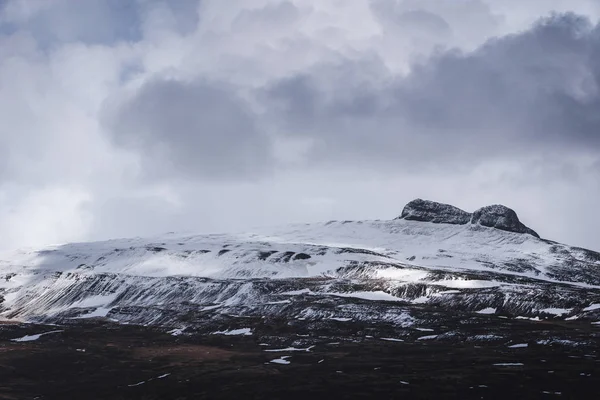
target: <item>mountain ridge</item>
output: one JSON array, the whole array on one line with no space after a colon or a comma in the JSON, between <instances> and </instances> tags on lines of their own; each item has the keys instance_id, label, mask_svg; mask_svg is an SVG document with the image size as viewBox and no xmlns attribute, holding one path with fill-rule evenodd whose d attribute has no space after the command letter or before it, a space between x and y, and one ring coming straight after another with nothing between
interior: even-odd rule
<instances>
[{"instance_id":1,"label":"mountain ridge","mask_svg":"<svg viewBox=\"0 0 600 400\"><path fill-rule=\"evenodd\" d=\"M124 323L147 324L178 328L195 326L199 329L225 329L219 325L227 315L256 316L276 315L322 323L329 318L351 318L357 320L378 320L403 325L419 319L414 307L429 306L443 311L475 313L484 310L493 314L516 317L565 319L572 318L593 320L600 317L600 253L545 240L533 235L501 229L483 219L487 212L478 218L484 222L459 224L412 220L406 217L385 221L335 221L326 223L298 224L241 234L187 235L168 234L152 238L115 239L101 242L75 243L29 251L22 250L0 255L0 315L5 318L50 322L70 321L85 318L103 318ZM332 301L337 305L336 311L331 309Z\"/></svg>"}]
</instances>

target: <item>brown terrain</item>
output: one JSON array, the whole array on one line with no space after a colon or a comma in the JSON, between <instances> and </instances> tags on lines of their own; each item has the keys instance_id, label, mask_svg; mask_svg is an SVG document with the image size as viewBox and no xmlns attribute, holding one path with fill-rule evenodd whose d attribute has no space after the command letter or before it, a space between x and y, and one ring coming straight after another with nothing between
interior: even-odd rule
<instances>
[{"instance_id":1,"label":"brown terrain","mask_svg":"<svg viewBox=\"0 0 600 400\"><path fill-rule=\"evenodd\" d=\"M187 334L175 336L157 328L115 324L105 321L92 319L66 325L4 324L0 326L0 399L206 399L297 399L316 398L505 399L511 396L516 399L596 399L600 380L597 327L585 322L561 323L506 320L501 330L512 331L510 343L505 340L425 339L431 332L412 330L404 332L403 339L371 336L362 326L355 333L336 337L326 330L311 329L307 326L291 327L283 321L243 321L246 325L253 324L253 334L246 336ZM573 339L575 344L539 344L539 337L548 337L548 332ZM52 331L33 341L15 341L11 339ZM587 345L576 345L577 340L586 341ZM520 347L510 348L511 343L521 343ZM479 327L472 334L481 334Z\"/></svg>"}]
</instances>

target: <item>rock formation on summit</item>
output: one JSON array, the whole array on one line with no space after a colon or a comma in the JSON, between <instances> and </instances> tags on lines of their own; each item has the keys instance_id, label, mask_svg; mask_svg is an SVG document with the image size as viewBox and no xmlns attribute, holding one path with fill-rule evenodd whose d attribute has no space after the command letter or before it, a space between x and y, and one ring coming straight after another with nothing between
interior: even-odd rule
<instances>
[{"instance_id":1,"label":"rock formation on summit","mask_svg":"<svg viewBox=\"0 0 600 400\"><path fill-rule=\"evenodd\" d=\"M451 205L420 199L415 199L405 206L399 219L427 222L461 225L469 223L498 229L511 232L528 234L540 238L537 233L520 222L515 211L503 205L493 205L480 208L472 214Z\"/></svg>"},{"instance_id":2,"label":"rock formation on summit","mask_svg":"<svg viewBox=\"0 0 600 400\"><path fill-rule=\"evenodd\" d=\"M517 233L527 233L539 238L537 233L520 222L515 211L503 205L490 205L479 209L472 214L471 223Z\"/></svg>"},{"instance_id":3,"label":"rock formation on summit","mask_svg":"<svg viewBox=\"0 0 600 400\"><path fill-rule=\"evenodd\" d=\"M471 214L456 207L446 204L421 199L417 199L410 202L405 206L399 219L411 220L424 222L443 223L462 225L468 223L471 218Z\"/></svg>"}]
</instances>

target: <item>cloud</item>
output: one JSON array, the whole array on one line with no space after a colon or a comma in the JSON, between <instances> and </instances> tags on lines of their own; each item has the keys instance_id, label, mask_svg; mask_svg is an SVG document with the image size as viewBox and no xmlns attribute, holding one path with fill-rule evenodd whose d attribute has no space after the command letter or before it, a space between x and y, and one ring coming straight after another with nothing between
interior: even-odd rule
<instances>
[{"instance_id":1,"label":"cloud","mask_svg":"<svg viewBox=\"0 0 600 400\"><path fill-rule=\"evenodd\" d=\"M588 19L571 14L553 16L539 22L529 31L491 40L473 52L445 51L435 54L425 62L414 66L407 76L377 74L378 68L369 68L350 60L341 65L322 66L269 85L259 96L268 102L272 117L284 134L312 138L315 146L308 153L311 162L347 162L352 159L401 167L412 166L436 166L441 168L471 166L497 158L510 159L529 158L550 153L580 152L599 157L600 127L598 82L600 78L600 28L591 24Z\"/></svg>"},{"instance_id":2,"label":"cloud","mask_svg":"<svg viewBox=\"0 0 600 400\"><path fill-rule=\"evenodd\" d=\"M81 1L59 0L7 0L0 9L0 32L26 31L33 35L43 47L50 47L69 42L82 42L88 44L113 44L120 41L135 42L144 39L144 30L166 28L181 34L185 34L194 31L199 20L198 10L199 0L137 0L133 1L111 0L89 0Z\"/></svg>"},{"instance_id":3,"label":"cloud","mask_svg":"<svg viewBox=\"0 0 600 400\"><path fill-rule=\"evenodd\" d=\"M159 0L121 1L9 0L0 4L0 221L0 248L60 241L85 240L185 230L194 232L245 230L252 226L334 219L392 218L414 197L426 197L471 209L499 201L518 210L521 219L547 237L598 248L595 231L599 220L586 211L598 195L598 78L598 3L593 0L550 0L543 2L476 0L358 0L341 3L337 0ZM553 9L578 13L557 15L531 26Z\"/></svg>"},{"instance_id":4,"label":"cloud","mask_svg":"<svg viewBox=\"0 0 600 400\"><path fill-rule=\"evenodd\" d=\"M460 46L471 51L487 39L496 35L500 29L501 19L500 15L494 14L490 8L484 1L474 0L445 1L429 0L373 0L370 4L371 9L382 25L387 34L395 41L408 41L410 50L426 56L434 47L451 47Z\"/></svg>"},{"instance_id":5,"label":"cloud","mask_svg":"<svg viewBox=\"0 0 600 400\"><path fill-rule=\"evenodd\" d=\"M90 0L73 2L66 0L13 0L6 3L3 12L4 30L22 30L30 32L35 37L45 46L51 46L56 43L72 42L101 43L109 43L119 40L139 40L140 36L139 28L139 2L124 2L116 0Z\"/></svg>"},{"instance_id":6,"label":"cloud","mask_svg":"<svg viewBox=\"0 0 600 400\"><path fill-rule=\"evenodd\" d=\"M114 140L118 145L138 151L141 155L144 172L148 179L181 176L214 180L234 178L246 179L262 173L272 165L271 145L266 134L258 129L254 117L242 100L224 85L207 82L184 82L167 79L156 79L145 84L128 100L107 112L108 126Z\"/></svg>"}]
</instances>

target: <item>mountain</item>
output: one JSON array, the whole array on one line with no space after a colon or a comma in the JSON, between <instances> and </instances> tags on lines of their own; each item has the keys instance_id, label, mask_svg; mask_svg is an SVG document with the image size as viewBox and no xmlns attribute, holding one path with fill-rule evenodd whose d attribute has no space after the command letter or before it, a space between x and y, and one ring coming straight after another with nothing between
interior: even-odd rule
<instances>
[{"instance_id":1,"label":"mountain","mask_svg":"<svg viewBox=\"0 0 600 400\"><path fill-rule=\"evenodd\" d=\"M252 233L184 236L169 234L153 238L120 239L90 243L76 243L33 250L16 250L0 256L0 398L171 399L237 399L241 397L303 399L311 397L449 399L514 398L597 398L600 331L600 253L547 240L522 223L513 210L496 204L470 213L449 205L418 199L408 203L397 218L385 221L335 221L258 230Z\"/></svg>"},{"instance_id":2,"label":"mountain","mask_svg":"<svg viewBox=\"0 0 600 400\"><path fill-rule=\"evenodd\" d=\"M48 323L65 322L98 317L121 323L147 325L211 332L237 327L238 318L274 317L317 324L348 321L368 321L406 327L449 314L484 315L512 318L595 321L600 319L600 253L543 239L520 222L514 210L498 205L484 207L471 214L452 206L419 199L409 203L397 219L382 221L332 221L325 223L294 225L251 233L186 236L171 234L153 238L116 239L102 242L68 244L35 250L17 250L0 255L0 315L4 318Z\"/></svg>"}]
</instances>

